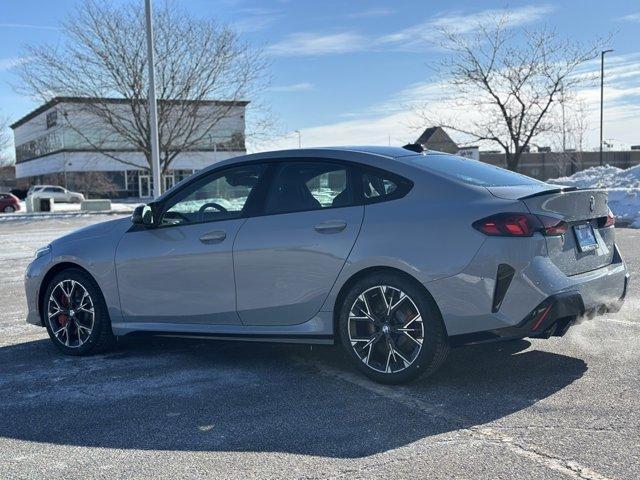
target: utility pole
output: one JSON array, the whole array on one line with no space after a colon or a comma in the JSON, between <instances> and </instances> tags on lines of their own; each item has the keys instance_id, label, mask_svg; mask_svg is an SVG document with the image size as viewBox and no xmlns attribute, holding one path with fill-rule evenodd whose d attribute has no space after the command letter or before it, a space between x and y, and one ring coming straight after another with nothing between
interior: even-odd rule
<instances>
[{"instance_id":1,"label":"utility pole","mask_svg":"<svg viewBox=\"0 0 640 480\"><path fill-rule=\"evenodd\" d=\"M603 98L604 76L604 58L605 54L613 51L612 49L608 49L601 52L601 83L600 114L600 130L599 159L599 163L601 167L603 164Z\"/></svg>"},{"instance_id":2,"label":"utility pole","mask_svg":"<svg viewBox=\"0 0 640 480\"><path fill-rule=\"evenodd\" d=\"M149 110L150 138L151 147L152 167L153 194L154 198L158 198L161 194L160 162L159 159L159 143L157 121L157 107L155 82L153 36L152 13L152 9L151 0L145 0L146 31L147 43L147 47L149 86L148 94Z\"/></svg>"},{"instance_id":3,"label":"utility pole","mask_svg":"<svg viewBox=\"0 0 640 480\"><path fill-rule=\"evenodd\" d=\"M301 132L299 130L295 130L294 133L297 133L298 137L298 149L301 149Z\"/></svg>"}]
</instances>

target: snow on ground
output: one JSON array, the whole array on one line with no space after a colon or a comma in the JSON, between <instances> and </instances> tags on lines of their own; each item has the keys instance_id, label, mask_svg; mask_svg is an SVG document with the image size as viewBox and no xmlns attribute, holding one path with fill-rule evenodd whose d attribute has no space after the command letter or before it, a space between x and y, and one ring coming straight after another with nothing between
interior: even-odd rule
<instances>
[{"instance_id":1,"label":"snow on ground","mask_svg":"<svg viewBox=\"0 0 640 480\"><path fill-rule=\"evenodd\" d=\"M43 220L55 218L65 218L91 216L105 214L130 214L141 202L111 202L111 211L100 211L96 212L88 211L82 211L80 203L54 203L52 212L43 212L27 213L26 206L24 201L20 201L20 211L13 213L0 215L0 222L8 221L27 220Z\"/></svg>"},{"instance_id":2,"label":"snow on ground","mask_svg":"<svg viewBox=\"0 0 640 480\"><path fill-rule=\"evenodd\" d=\"M80 212L81 208L81 203L54 203L53 210L55 212ZM119 211L133 211L137 205L141 204L140 202L128 203L111 202L112 210ZM26 211L26 206L24 201L20 201L20 205L21 209L20 212L25 213Z\"/></svg>"},{"instance_id":3,"label":"snow on ground","mask_svg":"<svg viewBox=\"0 0 640 480\"><path fill-rule=\"evenodd\" d=\"M571 176L548 180L548 183L586 188L600 188L607 189L609 196L609 206L616 217L634 228L640 228L640 165L627 169L622 169L608 165L591 168L578 172Z\"/></svg>"}]
</instances>

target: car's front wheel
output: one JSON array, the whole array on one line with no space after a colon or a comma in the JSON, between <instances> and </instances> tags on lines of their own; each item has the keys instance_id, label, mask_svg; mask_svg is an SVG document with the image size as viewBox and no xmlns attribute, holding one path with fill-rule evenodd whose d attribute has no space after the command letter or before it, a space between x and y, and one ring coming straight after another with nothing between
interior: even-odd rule
<instances>
[{"instance_id":1,"label":"car's front wheel","mask_svg":"<svg viewBox=\"0 0 640 480\"><path fill-rule=\"evenodd\" d=\"M96 282L87 274L81 270L75 269L69 269L56 274L47 287L43 302L42 309L43 320L49 335L56 347L64 353L70 355L83 355L101 352L110 346L114 339L111 328L110 321L105 301Z\"/></svg>"},{"instance_id":2,"label":"car's front wheel","mask_svg":"<svg viewBox=\"0 0 640 480\"><path fill-rule=\"evenodd\" d=\"M389 273L378 273L365 278L356 283L347 294L342 306L339 318L340 338L345 349L357 368L374 381L390 384L404 383L434 372L444 361L449 350L445 329L438 309L427 293L412 281L399 274Z\"/></svg>"},{"instance_id":3,"label":"car's front wheel","mask_svg":"<svg viewBox=\"0 0 640 480\"><path fill-rule=\"evenodd\" d=\"M3 210L5 214L6 213L11 213L15 212L15 208L13 206L9 205L7 206L5 206Z\"/></svg>"}]
</instances>

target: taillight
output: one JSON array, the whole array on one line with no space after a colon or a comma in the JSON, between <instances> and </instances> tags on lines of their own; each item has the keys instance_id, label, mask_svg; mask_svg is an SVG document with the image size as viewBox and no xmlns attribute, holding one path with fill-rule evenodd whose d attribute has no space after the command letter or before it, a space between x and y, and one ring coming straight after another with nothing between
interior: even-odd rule
<instances>
[{"instance_id":1,"label":"taillight","mask_svg":"<svg viewBox=\"0 0 640 480\"><path fill-rule=\"evenodd\" d=\"M536 231L548 236L562 235L567 232L568 226L564 221L553 217L523 213L500 213L482 219L477 221L472 224L474 228L487 235L492 236L527 237L531 237Z\"/></svg>"},{"instance_id":2,"label":"taillight","mask_svg":"<svg viewBox=\"0 0 640 480\"><path fill-rule=\"evenodd\" d=\"M565 234L568 230L568 226L566 222L562 220L553 217L538 215L537 217L542 224L542 228L541 233L547 236L557 236Z\"/></svg>"},{"instance_id":3,"label":"taillight","mask_svg":"<svg viewBox=\"0 0 640 480\"><path fill-rule=\"evenodd\" d=\"M611 211L610 209L609 211L604 224L603 228L615 226L615 217Z\"/></svg>"}]
</instances>

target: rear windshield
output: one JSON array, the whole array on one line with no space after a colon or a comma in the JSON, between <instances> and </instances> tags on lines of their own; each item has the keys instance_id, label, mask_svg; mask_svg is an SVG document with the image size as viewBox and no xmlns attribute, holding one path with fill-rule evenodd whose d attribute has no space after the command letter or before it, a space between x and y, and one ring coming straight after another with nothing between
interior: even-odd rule
<instances>
[{"instance_id":1,"label":"rear windshield","mask_svg":"<svg viewBox=\"0 0 640 480\"><path fill-rule=\"evenodd\" d=\"M527 176L520 174L482 162L478 161L450 155L417 155L407 159L422 167L448 177L473 185L487 187L526 185L540 185L545 183Z\"/></svg>"}]
</instances>

